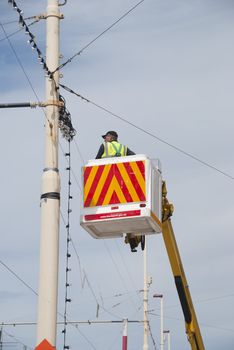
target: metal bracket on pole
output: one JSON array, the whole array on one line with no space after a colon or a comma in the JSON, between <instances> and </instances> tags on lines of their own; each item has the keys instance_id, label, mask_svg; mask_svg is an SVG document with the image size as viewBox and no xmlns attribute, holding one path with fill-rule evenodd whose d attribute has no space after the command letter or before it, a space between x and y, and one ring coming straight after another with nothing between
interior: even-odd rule
<instances>
[{"instance_id":1,"label":"metal bracket on pole","mask_svg":"<svg viewBox=\"0 0 234 350\"><path fill-rule=\"evenodd\" d=\"M62 14L57 15L59 14L48 14L50 15L46 14L42 16L45 16L42 18L46 19L50 17L56 17L60 19L64 19L64 15Z\"/></svg>"},{"instance_id":2,"label":"metal bracket on pole","mask_svg":"<svg viewBox=\"0 0 234 350\"><path fill-rule=\"evenodd\" d=\"M41 15L36 15L35 18L36 20L45 19L46 19L46 14L39 14Z\"/></svg>"},{"instance_id":3,"label":"metal bracket on pole","mask_svg":"<svg viewBox=\"0 0 234 350\"><path fill-rule=\"evenodd\" d=\"M41 102L37 105L41 107L53 106L62 107L64 106L64 102L59 100L48 100L45 102Z\"/></svg>"}]
</instances>

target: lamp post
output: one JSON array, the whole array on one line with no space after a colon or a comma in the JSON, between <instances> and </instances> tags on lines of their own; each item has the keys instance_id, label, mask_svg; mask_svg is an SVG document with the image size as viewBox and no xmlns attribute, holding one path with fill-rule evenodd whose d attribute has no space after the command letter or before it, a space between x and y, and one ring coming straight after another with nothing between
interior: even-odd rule
<instances>
[{"instance_id":1,"label":"lamp post","mask_svg":"<svg viewBox=\"0 0 234 350\"><path fill-rule=\"evenodd\" d=\"M147 241L145 237L145 247L143 256L144 258L144 294L143 298L144 322L144 337L143 350L148 350L148 280L147 261Z\"/></svg>"},{"instance_id":2,"label":"lamp post","mask_svg":"<svg viewBox=\"0 0 234 350\"><path fill-rule=\"evenodd\" d=\"M156 298L160 298L160 310L161 308L160 315L160 349L163 350L164 346L164 342L163 325L163 295L161 294L154 294L153 297Z\"/></svg>"},{"instance_id":3,"label":"lamp post","mask_svg":"<svg viewBox=\"0 0 234 350\"><path fill-rule=\"evenodd\" d=\"M171 346L170 341L170 330L165 330L164 329L163 334L167 336L168 348L168 350L172 349L171 348L170 344Z\"/></svg>"}]
</instances>

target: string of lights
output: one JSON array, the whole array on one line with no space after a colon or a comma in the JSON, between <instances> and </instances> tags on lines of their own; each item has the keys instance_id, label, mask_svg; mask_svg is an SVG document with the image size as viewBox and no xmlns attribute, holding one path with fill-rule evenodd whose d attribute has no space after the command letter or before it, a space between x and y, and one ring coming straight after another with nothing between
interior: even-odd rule
<instances>
[{"instance_id":1,"label":"string of lights","mask_svg":"<svg viewBox=\"0 0 234 350\"><path fill-rule=\"evenodd\" d=\"M17 12L19 16L19 24L25 29L25 33L29 35L29 39L28 41L32 48L32 49L36 51L38 56L38 59L42 65L46 75L51 78L55 85L55 89L58 90L58 88L52 74L47 66L46 62L43 56L41 51L37 45L35 40L35 36L30 32L29 27L26 23L23 17L23 12L17 5L16 1L12 0L7 0L13 7ZM69 112L66 107L66 102L64 98L58 91L59 99L62 103L59 109L59 116L58 125L60 129L62 135L67 141L71 141L76 134L76 130L72 127L71 116ZM1 25L6 37L8 40L15 55L29 82L29 83L35 94L39 102L39 99L20 61L14 49L12 44L9 39L6 33L2 24Z\"/></svg>"},{"instance_id":2,"label":"string of lights","mask_svg":"<svg viewBox=\"0 0 234 350\"><path fill-rule=\"evenodd\" d=\"M66 228L67 232L66 243L66 263L65 284L65 297L64 318L64 328L62 332L64 337L64 338L63 350L71 348L66 344L67 336L67 304L71 302L71 298L68 297L68 288L70 287L69 278L70 267L69 266L69 260L71 256L70 251L70 244L71 240L70 233L70 215L72 211L71 208L71 198L72 200L71 191L71 154L70 139L68 142L68 151L69 152L64 155L68 158L68 166L66 169L68 172L68 191L67 212L67 221Z\"/></svg>"},{"instance_id":3,"label":"string of lights","mask_svg":"<svg viewBox=\"0 0 234 350\"><path fill-rule=\"evenodd\" d=\"M133 6L119 18L112 24L103 31L87 44L79 51L72 56L66 61L56 68L56 70L51 73L53 74L57 71L62 69L63 68L69 63L73 61L73 59L80 55L81 55L81 53L96 41L102 36L105 34L117 24L134 10L142 3L146 0L141 0Z\"/></svg>"},{"instance_id":4,"label":"string of lights","mask_svg":"<svg viewBox=\"0 0 234 350\"><path fill-rule=\"evenodd\" d=\"M28 43L31 45L32 49L36 51L38 56L38 59L43 68L47 75L51 77L52 75L47 66L44 58L40 49L39 49L35 40L35 36L33 35L29 29L29 27L26 22L23 16L23 12L18 6L15 0L8 0L8 3L13 5L12 6L17 12L19 16L18 24L24 29L26 34L29 36Z\"/></svg>"},{"instance_id":5,"label":"string of lights","mask_svg":"<svg viewBox=\"0 0 234 350\"><path fill-rule=\"evenodd\" d=\"M231 175L206 162L182 149L166 141L149 131L148 131L141 127L129 121L121 116L102 106L94 102L78 93L66 86L62 84L59 84L62 88L78 97L82 100L87 102L116 118L124 122L151 137L164 144L165 144L176 151L188 157L213 170L231 179L232 180L234 180L234 177Z\"/></svg>"}]
</instances>

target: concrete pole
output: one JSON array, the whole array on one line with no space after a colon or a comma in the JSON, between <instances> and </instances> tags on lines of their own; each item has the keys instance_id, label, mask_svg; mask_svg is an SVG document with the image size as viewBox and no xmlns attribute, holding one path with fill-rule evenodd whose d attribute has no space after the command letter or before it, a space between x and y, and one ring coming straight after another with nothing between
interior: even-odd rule
<instances>
[{"instance_id":1,"label":"concrete pole","mask_svg":"<svg viewBox=\"0 0 234 350\"><path fill-rule=\"evenodd\" d=\"M122 350L127 350L127 345L128 329L128 319L124 319L123 322L123 327L124 325L123 330L122 345Z\"/></svg>"},{"instance_id":2,"label":"concrete pole","mask_svg":"<svg viewBox=\"0 0 234 350\"><path fill-rule=\"evenodd\" d=\"M55 349L56 345L57 301L58 279L59 245L59 228L60 206L60 181L58 167L58 94L55 87L58 83L59 77L59 71L54 74L54 81L46 76L46 99L47 105L46 109L45 130L45 165L42 178L41 213L41 231L40 254L39 288L38 309L37 338L36 350L51 349ZM59 65L59 30L60 14L58 4L58 0L48 0L46 19L47 30L46 39L46 63L48 68L52 73Z\"/></svg>"},{"instance_id":3,"label":"concrete pole","mask_svg":"<svg viewBox=\"0 0 234 350\"><path fill-rule=\"evenodd\" d=\"M144 316L143 314L144 326L144 337L143 350L148 350L148 288L147 261L147 240L145 235L145 247L143 255L144 263L144 289L143 304L143 308Z\"/></svg>"}]
</instances>

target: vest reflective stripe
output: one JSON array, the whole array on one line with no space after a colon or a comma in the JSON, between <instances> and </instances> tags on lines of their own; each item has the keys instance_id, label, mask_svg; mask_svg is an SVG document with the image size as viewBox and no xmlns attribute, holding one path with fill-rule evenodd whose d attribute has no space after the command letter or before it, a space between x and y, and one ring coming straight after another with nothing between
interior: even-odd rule
<instances>
[{"instance_id":1,"label":"vest reflective stripe","mask_svg":"<svg viewBox=\"0 0 234 350\"><path fill-rule=\"evenodd\" d=\"M104 158L115 157L118 152L121 156L125 156L126 155L127 147L122 144L119 143L115 141L111 141L113 142L108 142L104 143L104 152L102 156L102 158Z\"/></svg>"}]
</instances>

